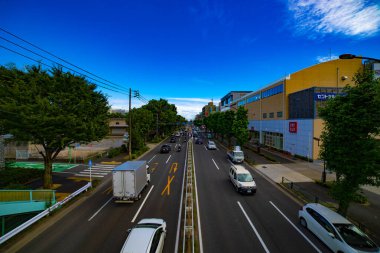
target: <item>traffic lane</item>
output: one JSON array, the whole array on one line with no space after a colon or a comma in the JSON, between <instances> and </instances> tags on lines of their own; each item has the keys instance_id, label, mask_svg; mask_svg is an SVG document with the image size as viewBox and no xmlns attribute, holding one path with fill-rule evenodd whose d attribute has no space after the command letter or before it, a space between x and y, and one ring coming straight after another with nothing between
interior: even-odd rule
<instances>
[{"instance_id":1,"label":"traffic lane","mask_svg":"<svg viewBox=\"0 0 380 253\"><path fill-rule=\"evenodd\" d=\"M130 227L130 222L137 211L139 207L139 202L132 204L116 204L111 200L112 196L112 189L111 176L96 190L96 192L87 200L35 239L25 246L21 252L49 252L53 249L58 252L77 251L79 250L87 252L96 252L104 250L104 252L119 252L125 240L125 230ZM147 158L153 155L150 151L145 158ZM155 176L152 176L152 184L156 181ZM143 199L146 195L148 191L143 191Z\"/></svg>"},{"instance_id":2,"label":"traffic lane","mask_svg":"<svg viewBox=\"0 0 380 253\"><path fill-rule=\"evenodd\" d=\"M119 231L125 231L125 217L133 214L138 209L137 205L119 206L110 201L112 197L112 193L106 193L102 190L107 188L107 184L104 184L104 188L98 191L58 221L21 249L20 252L49 252L53 251L58 252L98 252L106 245L108 252L119 252L120 248L115 247L119 241L122 242L123 237ZM103 209L95 216L93 215L101 208ZM108 245L104 244L107 241L113 241ZM108 181L109 185L112 182ZM89 221L92 216L93 218Z\"/></svg>"},{"instance_id":3,"label":"traffic lane","mask_svg":"<svg viewBox=\"0 0 380 253\"><path fill-rule=\"evenodd\" d=\"M247 210L247 215L253 219L252 223L256 225L259 233L263 233L262 237L264 242L266 241L270 242L268 248L274 252L293 252L301 249L305 252L315 252L314 246L309 243L273 206L269 201L272 201L288 207L284 210L287 216L292 218L293 223L298 225L297 220L299 205L291 200L289 197L258 174L251 170L257 184L258 189L256 194L253 196L244 196L238 195L242 197L240 201L242 203L246 202L251 205L246 206ZM210 157L216 161L221 172L228 178L228 171L231 165L224 152L212 152ZM315 246L324 249L326 247L313 237L307 234L306 236L312 240ZM287 236L291 235L296 240L296 243L288 244ZM235 191L231 183L229 186L231 191ZM296 248L292 246L296 244Z\"/></svg>"},{"instance_id":4,"label":"traffic lane","mask_svg":"<svg viewBox=\"0 0 380 253\"><path fill-rule=\"evenodd\" d=\"M164 248L164 252L169 252L171 253L175 251L177 229L179 218L180 204L183 182L183 178L186 165L185 159L186 157L186 147L180 152L175 152L169 162L162 167L160 167L160 180L156 181L154 188L155 188L152 192L144 207L138 217L135 223L144 218L161 218L165 220L167 224L167 233ZM161 162L166 159L166 154L162 154Z\"/></svg>"},{"instance_id":5,"label":"traffic lane","mask_svg":"<svg viewBox=\"0 0 380 253\"><path fill-rule=\"evenodd\" d=\"M304 242L304 244L316 252L316 248L324 252L329 252L329 249L316 237L306 229L299 224L298 216L298 212L301 206L285 193L272 183L266 179L259 173L247 165L243 165L253 174L256 183L258 187L255 195L255 199L251 200L247 198L246 204L247 204L252 212L252 216L256 217L260 220L266 220L263 230L268 230L269 236L277 238L286 238L291 234L285 233L285 234L281 231L286 231L286 227L292 227L291 231L296 233L298 238ZM287 240L275 240L272 246L280 250L288 249L288 252L293 252L300 249L300 243L296 244L287 244ZM282 245L281 241L285 241L286 247ZM277 227L279 226L283 227L282 229ZM261 211L265 209L265 213ZM278 222L279 218L282 222Z\"/></svg>"},{"instance_id":6,"label":"traffic lane","mask_svg":"<svg viewBox=\"0 0 380 253\"><path fill-rule=\"evenodd\" d=\"M265 251L259 239L252 230L244 215L241 211L238 204L238 196L232 189L228 178L220 171L216 167L202 145L194 146L195 162L195 167L199 200L199 209L201 223L203 246L204 252L265 252Z\"/></svg>"}]
</instances>

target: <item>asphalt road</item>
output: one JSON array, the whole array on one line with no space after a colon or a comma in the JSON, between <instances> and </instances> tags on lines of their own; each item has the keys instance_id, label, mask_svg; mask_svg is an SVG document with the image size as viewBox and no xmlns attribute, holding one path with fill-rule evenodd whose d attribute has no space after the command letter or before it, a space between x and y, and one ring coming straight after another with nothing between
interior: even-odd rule
<instances>
[{"instance_id":1,"label":"asphalt road","mask_svg":"<svg viewBox=\"0 0 380 253\"><path fill-rule=\"evenodd\" d=\"M218 145L218 150L207 150L204 145L194 145L194 154L195 168L199 200L199 214L201 227L203 252L330 252L315 236L299 225L297 215L300 206L285 194L276 186L245 165L253 174L258 187L257 193L253 195L242 195L236 192L228 178L228 171L231 164L227 159L226 151ZM119 252L127 236L127 230L132 227L143 218L163 218L167 223L167 236L165 241L164 252L175 252L178 239L178 228L180 209L180 204L185 166L186 150L179 152L172 151L168 154L160 154L158 147L144 156L141 160L147 160L152 170L151 183L144 191L142 199L132 204L117 204L112 201L111 174L107 176L104 181L92 195L53 225L34 238L17 252Z\"/></svg>"},{"instance_id":2,"label":"asphalt road","mask_svg":"<svg viewBox=\"0 0 380 253\"><path fill-rule=\"evenodd\" d=\"M231 164L226 155L226 151L218 145L218 150L207 150L205 145L194 145L195 167L199 199L200 217L204 252L330 252L313 234L299 226L297 216L300 206L293 201L279 189L248 167L244 165L254 176L258 189L256 195L244 195L237 193L228 178L228 172Z\"/></svg>"},{"instance_id":3,"label":"asphalt road","mask_svg":"<svg viewBox=\"0 0 380 253\"><path fill-rule=\"evenodd\" d=\"M104 182L95 193L79 206L74 209L68 214L23 247L17 252L53 252L57 253L64 252L120 252L121 248L127 237L127 230L132 227L140 220L144 218L162 218L166 221L168 233L165 242L164 252L174 252L177 238L176 230L177 231L183 175L186 150L184 149L180 152L174 152L174 142L172 150L169 154L159 154L159 146L140 159L142 160L148 160L152 171L151 178L151 184L145 189L141 199L132 204L117 204L112 201L112 181L111 174L106 177Z\"/></svg>"}]
</instances>

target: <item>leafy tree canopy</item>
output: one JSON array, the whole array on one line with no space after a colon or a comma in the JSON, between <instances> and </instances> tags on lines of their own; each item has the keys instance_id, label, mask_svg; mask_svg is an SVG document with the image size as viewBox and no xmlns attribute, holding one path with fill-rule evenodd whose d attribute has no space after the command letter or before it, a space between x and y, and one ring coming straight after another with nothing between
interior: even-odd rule
<instances>
[{"instance_id":1,"label":"leafy tree canopy","mask_svg":"<svg viewBox=\"0 0 380 253\"><path fill-rule=\"evenodd\" d=\"M325 122L324 129L322 133L322 143L321 156L327 163L328 168L337 173L337 180L332 189L332 193L335 198L339 200L339 213L346 215L349 204L355 197L360 186L365 184L376 185L380 185L380 143L379 139L380 125L380 112L379 108L380 100L380 79L374 80L372 71L364 70L356 74L355 79L355 85L344 88L342 95L328 101L325 106L319 109L319 114Z\"/></svg>"},{"instance_id":2,"label":"leafy tree canopy","mask_svg":"<svg viewBox=\"0 0 380 253\"><path fill-rule=\"evenodd\" d=\"M42 145L43 149L39 152L44 157L45 164L44 187L49 189L52 185L51 174L52 162L62 149L73 143L82 143L100 140L108 133L108 118L107 113L109 109L107 98L101 92L95 91L96 86L82 77L63 71L59 68L54 68L49 71L44 70L39 66L31 66L22 71L14 67L8 67L0 66L0 122L6 132L13 134L16 139Z\"/></svg>"}]
</instances>

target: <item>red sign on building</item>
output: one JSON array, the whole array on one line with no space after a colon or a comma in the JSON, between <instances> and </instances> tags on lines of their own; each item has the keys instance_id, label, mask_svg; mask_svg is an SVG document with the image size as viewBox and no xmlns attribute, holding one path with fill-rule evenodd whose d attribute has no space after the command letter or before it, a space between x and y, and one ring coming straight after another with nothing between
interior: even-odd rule
<instances>
[{"instance_id":1,"label":"red sign on building","mask_svg":"<svg viewBox=\"0 0 380 253\"><path fill-rule=\"evenodd\" d=\"M297 133L297 122L289 122L289 132L292 133Z\"/></svg>"}]
</instances>

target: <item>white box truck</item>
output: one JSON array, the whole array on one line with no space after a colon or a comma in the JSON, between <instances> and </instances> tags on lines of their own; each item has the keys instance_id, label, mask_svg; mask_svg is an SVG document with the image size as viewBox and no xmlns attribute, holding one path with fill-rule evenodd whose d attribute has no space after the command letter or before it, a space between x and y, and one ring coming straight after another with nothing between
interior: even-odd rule
<instances>
[{"instance_id":1,"label":"white box truck","mask_svg":"<svg viewBox=\"0 0 380 253\"><path fill-rule=\"evenodd\" d=\"M234 163L242 163L244 160L244 154L240 146L235 146L233 150L227 151L227 155L230 160Z\"/></svg>"},{"instance_id":2,"label":"white box truck","mask_svg":"<svg viewBox=\"0 0 380 253\"><path fill-rule=\"evenodd\" d=\"M149 167L145 161L128 161L114 168L112 172L113 180L113 197L116 203L130 203L141 198L141 194L144 188L149 184L150 180Z\"/></svg>"}]
</instances>

